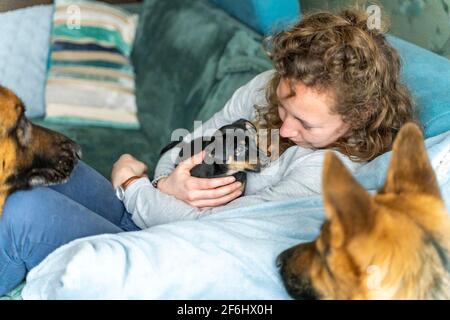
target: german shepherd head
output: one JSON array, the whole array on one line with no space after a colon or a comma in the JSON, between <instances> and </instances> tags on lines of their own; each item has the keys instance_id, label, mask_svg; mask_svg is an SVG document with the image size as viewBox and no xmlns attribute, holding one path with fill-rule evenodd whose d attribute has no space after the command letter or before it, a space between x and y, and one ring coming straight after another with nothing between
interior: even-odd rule
<instances>
[{"instance_id":1,"label":"german shepherd head","mask_svg":"<svg viewBox=\"0 0 450 320\"><path fill-rule=\"evenodd\" d=\"M414 123L405 125L400 131L393 147L393 153L384 187L373 196L360 186L333 153L326 154L323 175L323 194L327 221L323 224L320 234L315 241L298 245L285 251L279 256L277 261L285 286L292 297L302 299L450 299L450 219L441 196L435 174L428 159L420 130Z\"/></svg>"},{"instance_id":2,"label":"german shepherd head","mask_svg":"<svg viewBox=\"0 0 450 320\"><path fill-rule=\"evenodd\" d=\"M68 178L81 155L80 147L70 139L62 135L31 123L25 116L25 108L22 102L12 91L0 86L0 216L7 196L16 190L28 188L39 185L50 185L65 182Z\"/></svg>"}]
</instances>

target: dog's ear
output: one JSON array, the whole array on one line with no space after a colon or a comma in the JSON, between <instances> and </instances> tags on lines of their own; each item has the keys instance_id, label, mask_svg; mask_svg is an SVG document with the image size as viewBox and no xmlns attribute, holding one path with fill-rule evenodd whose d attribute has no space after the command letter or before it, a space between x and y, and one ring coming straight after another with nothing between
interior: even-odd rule
<instances>
[{"instance_id":1,"label":"dog's ear","mask_svg":"<svg viewBox=\"0 0 450 320\"><path fill-rule=\"evenodd\" d=\"M392 156L385 184L379 193L422 193L432 195L441 198L439 187L432 167L427 155L421 131L417 125L412 123L407 123L401 129L397 136L393 146Z\"/></svg>"},{"instance_id":2,"label":"dog's ear","mask_svg":"<svg viewBox=\"0 0 450 320\"><path fill-rule=\"evenodd\" d=\"M350 238L361 232L367 231L373 226L375 205L373 198L353 177L344 165L333 152L328 152L325 157L322 181L322 185L325 209L329 220L332 235L331 245L334 247L339 247L343 245L346 239Z\"/></svg>"}]
</instances>

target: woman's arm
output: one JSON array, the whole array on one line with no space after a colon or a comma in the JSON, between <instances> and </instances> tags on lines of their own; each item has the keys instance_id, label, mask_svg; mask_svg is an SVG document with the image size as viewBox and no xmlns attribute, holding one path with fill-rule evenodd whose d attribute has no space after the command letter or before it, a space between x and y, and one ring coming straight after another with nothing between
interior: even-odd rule
<instances>
[{"instance_id":1,"label":"woman's arm","mask_svg":"<svg viewBox=\"0 0 450 320\"><path fill-rule=\"evenodd\" d=\"M175 170L175 161L181 148L173 148L164 154L160 159L155 170L155 178L160 178L165 175L170 177L158 180L158 188L164 193L171 195L194 206L200 206L197 204L208 204L208 206L216 206L223 205L223 195L225 191L230 189L224 179L218 179L208 182L204 179L193 178L188 175L182 170ZM241 118L251 119L255 116L254 104L263 104L265 100L265 86L272 76L274 70L269 70L257 76L248 83L237 90L222 110L217 113L200 127L195 130L184 138L186 142L190 142L194 138L205 136L212 136L216 130ZM221 198L211 199L210 188L221 188L217 193ZM236 183L230 192L234 192L240 187ZM185 188L180 188L180 182L184 182ZM210 185L210 187L204 187Z\"/></svg>"},{"instance_id":2,"label":"woman's arm","mask_svg":"<svg viewBox=\"0 0 450 320\"><path fill-rule=\"evenodd\" d=\"M274 185L268 186L256 194L238 198L224 206L201 210L171 196L161 192L153 187L148 179L141 179L134 183L126 189L124 203L127 211L131 213L133 221L142 229L148 228L155 225L181 220L196 219L202 216L225 210L259 204L270 201L292 200L298 197L311 195L320 193L321 165L321 156L305 159L305 163L301 164L301 161L292 164L290 170L296 173L285 171L280 182Z\"/></svg>"},{"instance_id":3,"label":"woman's arm","mask_svg":"<svg viewBox=\"0 0 450 320\"><path fill-rule=\"evenodd\" d=\"M265 97L263 91L265 86L270 79L273 73L273 70L269 70L257 76L245 85L237 89L225 106L211 118L202 125L202 127L196 129L185 137L185 142L190 142L193 137L203 136L207 132L211 137L216 130L223 126L231 123L241 118L251 119L254 114L254 104L261 101L256 101ZM175 159L181 149L176 147L163 154L160 158L155 169L155 177L163 174L172 172L175 167Z\"/></svg>"},{"instance_id":4,"label":"woman's arm","mask_svg":"<svg viewBox=\"0 0 450 320\"><path fill-rule=\"evenodd\" d=\"M264 188L255 194L238 198L232 201L225 206L210 208L203 210L193 207L173 197L163 193L153 187L149 182L142 179L131 185L125 192L125 205L128 211L133 214L132 219L140 228L147 228L154 225L166 223L178 220L195 219L217 212L259 204L271 201L285 201L294 200L298 198L321 194L322 167L326 150L319 150L295 159L288 157L288 161L281 163L279 172L282 176L279 182L273 185L269 185ZM351 161L340 153L338 155L352 172L357 168L358 164ZM258 184L259 181L252 181ZM259 179L257 175L255 179Z\"/></svg>"},{"instance_id":5,"label":"woman's arm","mask_svg":"<svg viewBox=\"0 0 450 320\"><path fill-rule=\"evenodd\" d=\"M174 148L163 155L159 161L155 170L155 177L168 174L168 178L160 179L157 190L149 183L143 183L147 179L142 179L128 187L125 193L124 203L128 211L133 214L133 219L138 226L145 228L153 225L181 219L188 219L197 218L201 211L197 207L216 207L229 202L239 196L240 182L233 182L235 177L230 177L210 179L203 179L190 176L189 171L196 163L200 163L202 159L198 156L185 160L189 165L179 165L175 170L175 160L180 148ZM217 113L200 128L189 134L185 141L189 141L197 136L212 135L218 128L242 118L252 119L255 113L254 105L264 103L265 97L264 89L273 74L273 69L259 75L242 87L237 90L221 111Z\"/></svg>"},{"instance_id":6,"label":"woman's arm","mask_svg":"<svg viewBox=\"0 0 450 320\"><path fill-rule=\"evenodd\" d=\"M175 160L180 152L181 148L177 147L175 147L161 155L160 159L159 159L156 167L154 176L157 178L170 175L175 168Z\"/></svg>"},{"instance_id":7,"label":"woman's arm","mask_svg":"<svg viewBox=\"0 0 450 320\"><path fill-rule=\"evenodd\" d=\"M171 196L161 192L157 189L155 189L149 180L144 178L135 182L128 187L125 192L124 203L125 207L132 215L132 219L136 225L142 229L145 229L155 225L167 223L180 220L197 219L201 213L200 209L191 206L186 203Z\"/></svg>"},{"instance_id":8,"label":"woman's arm","mask_svg":"<svg viewBox=\"0 0 450 320\"><path fill-rule=\"evenodd\" d=\"M200 205L195 205L195 199L189 199L194 205L189 204L176 198L172 195L166 194L157 189L150 183L149 179L143 177L132 182L126 189L123 201L127 211L131 213L134 221L140 228L144 229L157 224L161 224L179 220L192 219L198 218L201 210L196 207L202 207L209 206L209 203L197 203ZM202 161L202 155L198 154L192 158L186 160L180 163L176 170L186 172L186 178L201 180L197 183L204 189L208 191L207 196L227 203L240 195L240 191L233 191L237 183L240 187L240 182L233 183L235 177L228 177L217 179L202 179L190 177L189 170L198 163ZM139 176L143 173L146 168L141 166L145 164L138 161L129 155L123 155L114 166L112 182L116 186L120 185L121 181L131 174ZM175 183L176 188L185 188L186 180L183 179ZM222 180L225 180L227 185L217 189ZM193 197L190 193L188 197ZM136 170L139 171L137 175Z\"/></svg>"},{"instance_id":9,"label":"woman's arm","mask_svg":"<svg viewBox=\"0 0 450 320\"><path fill-rule=\"evenodd\" d=\"M208 179L193 177L190 172L192 168L203 161L205 153L204 151L184 161L179 164L170 176L159 181L157 187L162 192L174 196L178 199L183 201L192 206L197 208L212 207L222 205L229 202L241 194L241 182L237 181L234 176L223 177L219 178L210 178Z\"/></svg>"}]
</instances>

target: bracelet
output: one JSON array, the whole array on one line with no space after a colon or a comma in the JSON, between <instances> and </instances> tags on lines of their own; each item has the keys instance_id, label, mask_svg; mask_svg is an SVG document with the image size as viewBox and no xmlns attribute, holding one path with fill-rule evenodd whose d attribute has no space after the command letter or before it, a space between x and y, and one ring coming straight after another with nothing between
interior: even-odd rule
<instances>
[{"instance_id":1,"label":"bracelet","mask_svg":"<svg viewBox=\"0 0 450 320\"><path fill-rule=\"evenodd\" d=\"M170 175L168 174L164 174L160 175L154 178L151 183L155 189L156 187L157 189L157 187L159 180L164 179L162 178L166 178Z\"/></svg>"}]
</instances>

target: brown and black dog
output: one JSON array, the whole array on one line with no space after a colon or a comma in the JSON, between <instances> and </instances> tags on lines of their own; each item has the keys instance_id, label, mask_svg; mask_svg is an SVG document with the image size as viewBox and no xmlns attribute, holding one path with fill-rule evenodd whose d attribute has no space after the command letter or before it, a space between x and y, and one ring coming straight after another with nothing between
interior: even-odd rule
<instances>
[{"instance_id":1,"label":"brown and black dog","mask_svg":"<svg viewBox=\"0 0 450 320\"><path fill-rule=\"evenodd\" d=\"M323 194L327 221L323 224L320 235L313 242L301 244L285 251L278 258L278 263L285 286L292 297L306 299L450 299L450 218L442 199L435 175L427 156L420 129L414 124L406 124L400 131L393 147L393 153L384 187L373 196L361 187L333 153L326 154L323 175Z\"/></svg>"},{"instance_id":2,"label":"brown and black dog","mask_svg":"<svg viewBox=\"0 0 450 320\"><path fill-rule=\"evenodd\" d=\"M163 148L160 154L161 155L178 145L181 149L175 161L176 165L203 150L207 151L206 152L205 160L191 169L190 174L195 177L204 178L211 178L228 176L233 175L236 179L242 183L242 190L244 194L247 180L247 172L259 172L270 160L264 152L259 147L259 141L257 129L249 120L244 119L240 119L230 124L225 125L216 130L212 137L200 137L188 143L182 141L173 141Z\"/></svg>"},{"instance_id":3,"label":"brown and black dog","mask_svg":"<svg viewBox=\"0 0 450 320\"><path fill-rule=\"evenodd\" d=\"M12 91L0 86L0 216L2 213L4 204L8 195L17 190L30 188L39 185L48 185L61 183L67 180L81 155L80 147L75 142L60 134L33 124L24 116L25 108L22 102Z\"/></svg>"}]
</instances>

